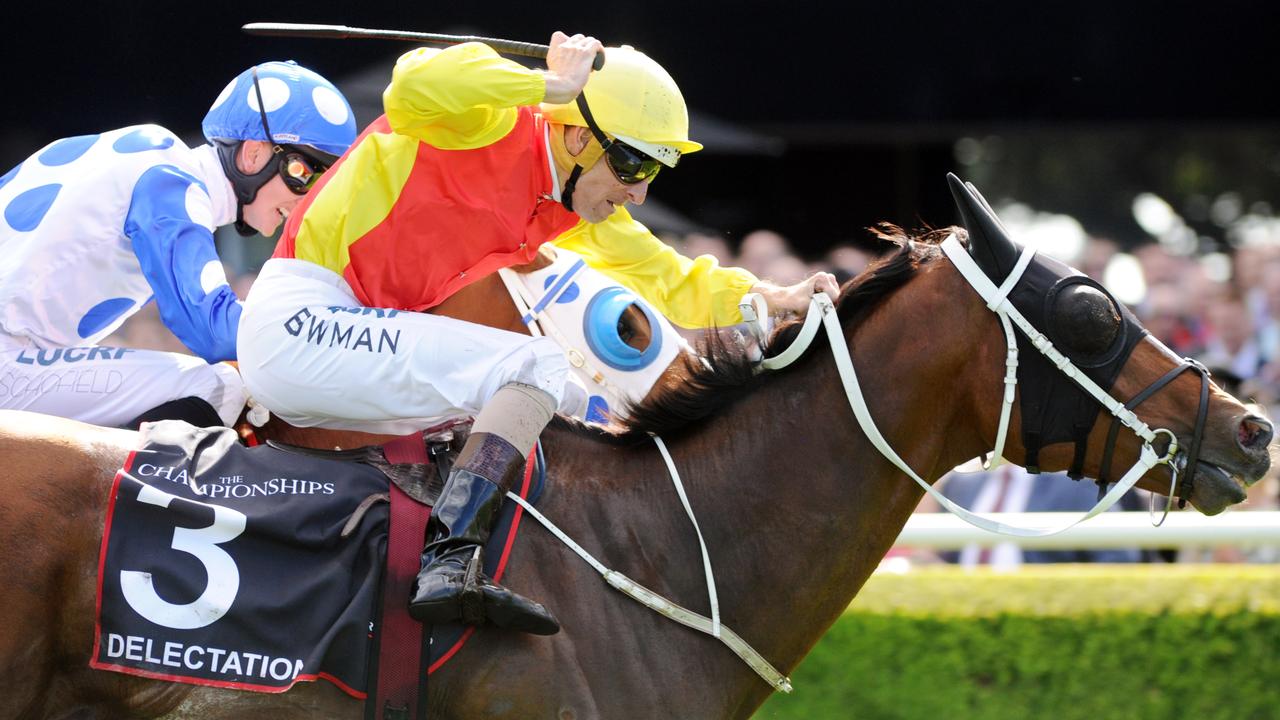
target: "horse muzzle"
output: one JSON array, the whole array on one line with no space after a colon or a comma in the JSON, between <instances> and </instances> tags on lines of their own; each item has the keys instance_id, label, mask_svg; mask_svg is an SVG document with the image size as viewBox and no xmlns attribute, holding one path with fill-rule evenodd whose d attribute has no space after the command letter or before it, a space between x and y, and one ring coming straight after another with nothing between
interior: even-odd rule
<instances>
[{"instance_id":1,"label":"horse muzzle","mask_svg":"<svg viewBox=\"0 0 1280 720\"><path fill-rule=\"evenodd\" d=\"M1184 466L1182 475L1189 480L1189 491L1179 491L1179 495L1190 502L1205 515L1216 515L1232 505L1242 502L1247 498L1247 489L1263 477L1271 467L1270 449L1275 429L1270 421L1256 414L1247 414L1234 423L1234 436L1231 442L1206 443L1192 473L1187 474ZM1180 451L1180 459L1185 465L1186 457Z\"/></svg>"}]
</instances>

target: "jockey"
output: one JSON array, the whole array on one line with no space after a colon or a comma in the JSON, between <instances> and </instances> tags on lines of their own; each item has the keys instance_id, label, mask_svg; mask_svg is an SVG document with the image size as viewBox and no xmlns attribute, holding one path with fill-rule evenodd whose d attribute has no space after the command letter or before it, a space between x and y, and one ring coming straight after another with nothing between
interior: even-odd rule
<instances>
[{"instance_id":1,"label":"jockey","mask_svg":"<svg viewBox=\"0 0 1280 720\"><path fill-rule=\"evenodd\" d=\"M237 370L221 361L234 359L241 306L228 284L214 244L213 229L234 222L242 234L272 234L320 173L349 147L356 134L350 105L330 82L293 62L270 62L246 71L225 87L202 122L209 144L191 149L163 127L147 124L55 141L0 177L0 388L0 408L30 410L107 426L134 426L149 419L180 418L202 426L235 423L246 397ZM199 357L166 352L96 346L153 297L166 326Z\"/></svg>"},{"instance_id":2,"label":"jockey","mask_svg":"<svg viewBox=\"0 0 1280 720\"><path fill-rule=\"evenodd\" d=\"M554 33L545 72L529 70L478 43L411 51L400 58L383 97L386 114L373 123L290 217L273 259L265 265L247 299L240 334L241 370L253 398L292 424L404 434L460 417L475 416L474 424L432 514L410 614L424 623L484 621L526 632L553 634L560 627L549 611L478 574L478 553L530 448L565 397L569 363L555 342L420 313L497 269L530 261L542 243L553 241L641 295L680 325L700 327L741 323L737 304L744 293L758 290L777 308L803 311L815 287L834 292L834 278L824 273L787 288L761 282L744 270L719 267L711 256L684 259L629 216L624 205L642 203L656 174L702 146L688 139L686 105L675 83L655 61L629 47L603 49L595 38ZM591 74L591 62L604 49L604 69Z\"/></svg>"}]
</instances>

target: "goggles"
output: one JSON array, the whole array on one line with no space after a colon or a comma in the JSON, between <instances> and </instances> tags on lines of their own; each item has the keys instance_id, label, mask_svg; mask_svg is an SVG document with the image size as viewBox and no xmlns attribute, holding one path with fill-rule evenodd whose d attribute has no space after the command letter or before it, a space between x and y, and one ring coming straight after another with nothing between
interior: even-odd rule
<instances>
[{"instance_id":1,"label":"goggles","mask_svg":"<svg viewBox=\"0 0 1280 720\"><path fill-rule=\"evenodd\" d=\"M324 172L326 168L303 154L298 152L285 150L278 155L278 172L288 189L296 195L305 195Z\"/></svg>"},{"instance_id":2,"label":"goggles","mask_svg":"<svg viewBox=\"0 0 1280 720\"><path fill-rule=\"evenodd\" d=\"M660 162L644 153L619 141L606 138L605 142L601 142L608 166L620 182L630 185L652 180L658 173L662 166Z\"/></svg>"},{"instance_id":3,"label":"goggles","mask_svg":"<svg viewBox=\"0 0 1280 720\"><path fill-rule=\"evenodd\" d=\"M652 180L658 173L662 166L660 162L643 152L621 142L610 138L602 131L596 123L587 104L585 93L579 93L576 102L588 127L603 149L606 161L610 169L621 183L631 185Z\"/></svg>"}]
</instances>

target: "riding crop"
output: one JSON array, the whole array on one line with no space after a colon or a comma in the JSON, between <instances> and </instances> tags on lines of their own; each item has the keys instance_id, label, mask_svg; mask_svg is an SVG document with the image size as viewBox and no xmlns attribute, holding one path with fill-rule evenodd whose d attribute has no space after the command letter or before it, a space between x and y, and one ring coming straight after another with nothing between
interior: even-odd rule
<instances>
[{"instance_id":1,"label":"riding crop","mask_svg":"<svg viewBox=\"0 0 1280 720\"><path fill-rule=\"evenodd\" d=\"M452 45L470 42L480 42L501 53L519 56L545 59L550 49L547 45L478 36L467 36L393 30L356 28L342 25L295 23L250 23L242 26L242 30L251 35L263 36L338 39L377 39L443 45ZM593 70L601 70L604 64L604 53L598 53L593 63Z\"/></svg>"}]
</instances>

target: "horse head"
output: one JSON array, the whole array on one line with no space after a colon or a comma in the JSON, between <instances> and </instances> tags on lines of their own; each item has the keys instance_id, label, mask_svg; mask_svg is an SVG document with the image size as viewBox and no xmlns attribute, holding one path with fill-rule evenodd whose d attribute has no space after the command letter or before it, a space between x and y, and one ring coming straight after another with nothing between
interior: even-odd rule
<instances>
[{"instance_id":1,"label":"horse head","mask_svg":"<svg viewBox=\"0 0 1280 720\"><path fill-rule=\"evenodd\" d=\"M1120 427L1127 412L1160 437L1154 439L1160 453L1172 451L1171 461L1147 473L1138 486L1165 494L1172 492L1209 516L1245 499L1245 491L1269 469L1273 424L1213 384L1201 364L1180 358L1147 332L1136 318L1102 286L1074 269L1017 245L977 189L950 174L949 182L968 235L968 254L996 290L982 294L993 311L990 322L997 327L1000 309L1017 311L1032 327L1017 330L1017 399L1010 442L1004 456L1031 469L1068 470L1071 475L1111 481L1138 458L1144 444L1152 444L1152 438ZM1091 383L1124 405L1107 408L1086 386Z\"/></svg>"}]
</instances>

